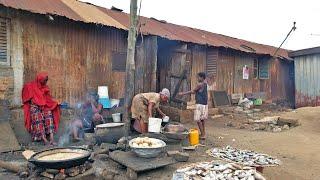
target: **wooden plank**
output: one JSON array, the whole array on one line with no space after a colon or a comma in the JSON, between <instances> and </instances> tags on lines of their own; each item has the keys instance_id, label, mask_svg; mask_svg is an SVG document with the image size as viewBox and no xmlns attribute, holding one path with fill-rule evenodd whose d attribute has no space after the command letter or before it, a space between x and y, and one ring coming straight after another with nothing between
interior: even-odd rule
<instances>
[{"instance_id":1,"label":"wooden plank","mask_svg":"<svg viewBox=\"0 0 320 180\"><path fill-rule=\"evenodd\" d=\"M114 151L109 154L109 155L111 159L137 172L139 172L156 169L162 167L174 164L177 162L171 157L167 157L167 156L155 158L147 158L149 159L138 157L132 152Z\"/></svg>"}]
</instances>

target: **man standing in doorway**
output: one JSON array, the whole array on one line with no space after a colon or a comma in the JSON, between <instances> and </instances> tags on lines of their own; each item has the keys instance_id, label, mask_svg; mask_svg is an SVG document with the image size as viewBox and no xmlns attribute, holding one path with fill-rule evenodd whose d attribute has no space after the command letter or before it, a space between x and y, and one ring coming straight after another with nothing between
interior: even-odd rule
<instances>
[{"instance_id":1,"label":"man standing in doorway","mask_svg":"<svg viewBox=\"0 0 320 180\"><path fill-rule=\"evenodd\" d=\"M195 94L196 106L196 108L194 114L194 119L197 123L201 134L201 139L204 140L206 136L205 131L205 121L207 120L208 116L208 104L207 106L208 98L207 87L206 78L206 74L203 72L201 72L197 74L198 78L198 84L195 89L187 92L180 92L179 95L183 96L181 95Z\"/></svg>"}]
</instances>

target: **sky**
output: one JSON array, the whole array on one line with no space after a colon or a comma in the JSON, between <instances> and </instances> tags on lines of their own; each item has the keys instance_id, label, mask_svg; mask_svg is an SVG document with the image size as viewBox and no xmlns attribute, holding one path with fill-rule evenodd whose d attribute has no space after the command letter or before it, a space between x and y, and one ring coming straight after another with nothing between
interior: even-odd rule
<instances>
[{"instance_id":1,"label":"sky","mask_svg":"<svg viewBox=\"0 0 320 180\"><path fill-rule=\"evenodd\" d=\"M282 47L291 50L295 50L313 47L320 46L320 0L226 0L142 0L140 15L148 17L153 17L157 19L177 24L201 29L216 33L251 41L258 43L270 45L278 47L284 39L292 27L295 20L297 29L290 36ZM80 0L85 2L89 2L96 5L108 8L114 6L123 10L128 13L130 9L130 0ZM140 4L140 0L138 0L138 5Z\"/></svg>"}]
</instances>

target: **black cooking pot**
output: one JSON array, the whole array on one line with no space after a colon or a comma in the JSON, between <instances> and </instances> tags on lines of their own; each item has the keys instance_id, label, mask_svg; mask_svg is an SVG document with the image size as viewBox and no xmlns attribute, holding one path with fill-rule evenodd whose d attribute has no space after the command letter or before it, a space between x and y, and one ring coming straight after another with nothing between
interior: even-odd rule
<instances>
[{"instance_id":1,"label":"black cooking pot","mask_svg":"<svg viewBox=\"0 0 320 180\"><path fill-rule=\"evenodd\" d=\"M43 168L52 169L64 169L73 167L81 165L85 163L89 158L91 154L91 151L83 148L71 147L67 147L69 148L55 148L49 149L35 153L36 154L32 155L28 162L30 162L36 166ZM70 152L68 153L73 152L84 154L79 157L63 160L42 160L38 159L44 156L59 153L63 153Z\"/></svg>"}]
</instances>

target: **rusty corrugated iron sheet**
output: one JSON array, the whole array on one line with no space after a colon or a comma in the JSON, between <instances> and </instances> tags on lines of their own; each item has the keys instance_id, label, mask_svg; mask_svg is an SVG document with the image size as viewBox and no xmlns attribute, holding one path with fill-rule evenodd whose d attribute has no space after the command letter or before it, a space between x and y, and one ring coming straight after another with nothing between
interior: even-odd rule
<instances>
[{"instance_id":1,"label":"rusty corrugated iron sheet","mask_svg":"<svg viewBox=\"0 0 320 180\"><path fill-rule=\"evenodd\" d=\"M72 20L79 21L87 23L95 23L113 27L121 29L127 30L123 25L109 16L105 13L104 13L96 6L78 1L72 0L0 0L0 4L11 8L29 11L35 13L44 14L48 14L62 16Z\"/></svg>"},{"instance_id":2,"label":"rusty corrugated iron sheet","mask_svg":"<svg viewBox=\"0 0 320 180\"><path fill-rule=\"evenodd\" d=\"M314 55L309 55L299 56L294 58L295 68L295 77L296 107L311 106L320 106L320 71L319 73L320 65L320 54L312 54Z\"/></svg>"},{"instance_id":3,"label":"rusty corrugated iron sheet","mask_svg":"<svg viewBox=\"0 0 320 180\"><path fill-rule=\"evenodd\" d=\"M95 23L113 27L124 30L128 30L129 24L129 15L125 13L111 10L85 3L73 0L0 0L0 4L1 4L7 7L29 11L34 13L47 14L52 14L66 17L73 20L89 23ZM173 24L159 21L155 19L143 17L140 17L140 32L144 34L156 35L167 39L188 42L205 45L229 48L249 53L273 55L277 48L271 46L255 43L210 32L198 29ZM277 56L281 58L289 59L287 50L280 49Z\"/></svg>"},{"instance_id":4,"label":"rusty corrugated iron sheet","mask_svg":"<svg viewBox=\"0 0 320 180\"><path fill-rule=\"evenodd\" d=\"M219 47L231 48L237 50L245 52L250 53L264 54L273 55L277 48L272 46L265 45L252 42L231 37L198 29L179 25L163 22L152 18L140 17L140 30L143 34L147 34L156 35L168 39L194 43ZM116 19L128 28L129 26L129 15L125 13L115 11L103 8L100 9L115 19ZM283 58L290 59L288 56L288 51L284 49L280 49L277 54L278 57Z\"/></svg>"}]
</instances>

